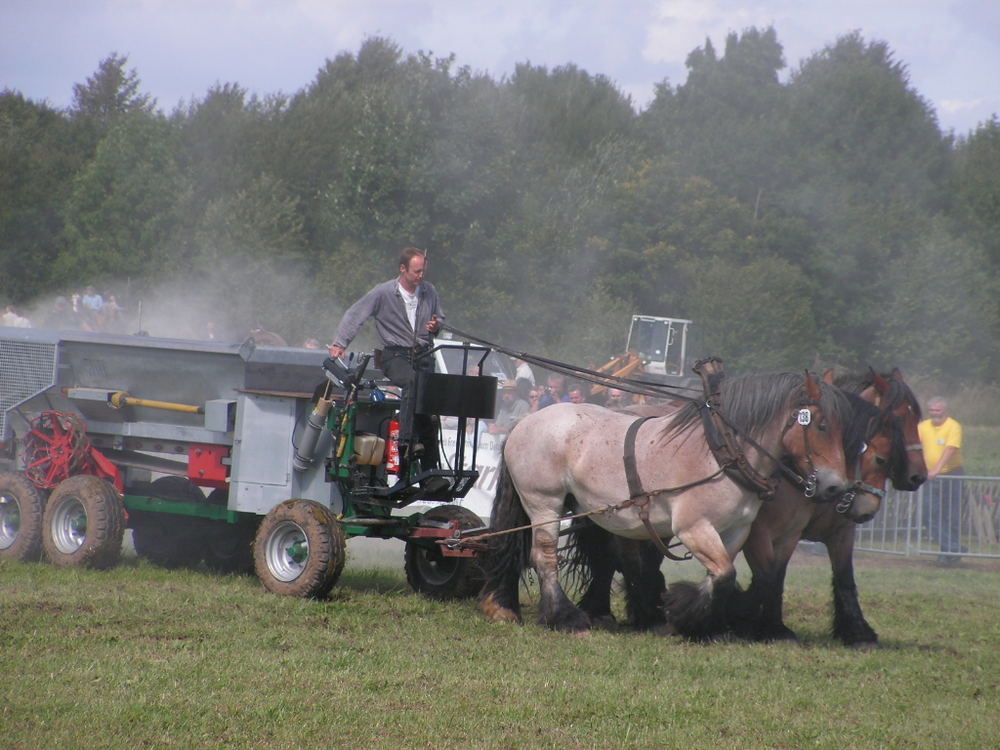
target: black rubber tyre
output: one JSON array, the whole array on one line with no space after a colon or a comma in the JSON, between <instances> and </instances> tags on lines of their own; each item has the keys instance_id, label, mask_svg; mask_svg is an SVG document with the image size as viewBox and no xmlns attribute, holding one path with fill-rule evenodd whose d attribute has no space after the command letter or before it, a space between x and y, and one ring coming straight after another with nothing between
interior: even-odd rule
<instances>
[{"instance_id":1,"label":"black rubber tyre","mask_svg":"<svg viewBox=\"0 0 1000 750\"><path fill-rule=\"evenodd\" d=\"M199 519L188 518L161 513L131 512L130 517L133 544L139 557L157 566L172 569L185 566L194 566L200 561L203 547L202 527Z\"/></svg>"},{"instance_id":2,"label":"black rubber tyre","mask_svg":"<svg viewBox=\"0 0 1000 750\"><path fill-rule=\"evenodd\" d=\"M205 527L203 551L205 565L216 572L224 573L247 574L254 572L253 546L257 526L242 523L232 524L221 521L207 521ZM210 493L206 502L211 505L228 506L228 491L218 487Z\"/></svg>"},{"instance_id":3,"label":"black rubber tyre","mask_svg":"<svg viewBox=\"0 0 1000 750\"><path fill-rule=\"evenodd\" d=\"M314 501L301 499L290 499L272 509L260 524L254 541L254 567L265 588L274 594L302 597L322 598L332 589L342 572L346 557L346 538L341 526L328 508Z\"/></svg>"},{"instance_id":4,"label":"black rubber tyre","mask_svg":"<svg viewBox=\"0 0 1000 750\"><path fill-rule=\"evenodd\" d=\"M164 513L138 511L130 514L133 542L137 555L155 565L170 569L185 566L193 566L200 562L204 546L202 522L198 519ZM170 500L190 502L205 502L205 497L201 490L186 478L178 476L166 476L153 481L149 490L153 496Z\"/></svg>"},{"instance_id":5,"label":"black rubber tyre","mask_svg":"<svg viewBox=\"0 0 1000 750\"><path fill-rule=\"evenodd\" d=\"M253 550L256 529L254 526L215 521L209 523L205 532L203 552L206 566L217 572L224 573L246 574L255 572Z\"/></svg>"},{"instance_id":6,"label":"black rubber tyre","mask_svg":"<svg viewBox=\"0 0 1000 750\"><path fill-rule=\"evenodd\" d=\"M36 561L40 559L42 551L42 534L45 493L30 482L24 474L15 472L2 472L0 476L0 559L24 561Z\"/></svg>"},{"instance_id":7,"label":"black rubber tyre","mask_svg":"<svg viewBox=\"0 0 1000 750\"><path fill-rule=\"evenodd\" d=\"M444 557L436 546L432 548L407 541L404 554L404 564L407 580L413 590L434 599L449 600L470 598L478 594L483 584L483 574L476 558L458 557ZM460 506L445 505L433 509L424 515L426 519L447 523L458 519L461 528L468 529L482 526L482 521L474 512Z\"/></svg>"},{"instance_id":8,"label":"black rubber tyre","mask_svg":"<svg viewBox=\"0 0 1000 750\"><path fill-rule=\"evenodd\" d=\"M152 496L170 500L202 503L207 500L201 489L185 477L170 475L155 479L150 486Z\"/></svg>"},{"instance_id":9,"label":"black rubber tyre","mask_svg":"<svg viewBox=\"0 0 1000 750\"><path fill-rule=\"evenodd\" d=\"M90 475L77 475L61 482L53 491L47 502L43 517L42 543L46 556L53 564L61 566L75 566L102 569L113 567L120 558L124 528L124 510L116 490L106 480Z\"/></svg>"}]
</instances>

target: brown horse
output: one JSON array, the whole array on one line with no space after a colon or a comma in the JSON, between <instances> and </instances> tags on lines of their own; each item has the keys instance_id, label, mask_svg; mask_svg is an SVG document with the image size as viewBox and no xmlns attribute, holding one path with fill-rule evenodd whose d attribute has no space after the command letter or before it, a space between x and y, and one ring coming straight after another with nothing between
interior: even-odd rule
<instances>
[{"instance_id":1,"label":"brown horse","mask_svg":"<svg viewBox=\"0 0 1000 750\"><path fill-rule=\"evenodd\" d=\"M783 585L788 562L799 540L820 541L826 545L833 573L833 634L846 645L863 648L876 646L879 638L864 617L858 597L853 568L855 525L869 520L879 509L886 479L891 479L895 489L916 490L927 476L917 429L920 418L920 405L898 370L886 376L871 372L864 376L848 375L835 379L835 384L851 393L857 393L881 408L881 415L873 419L866 452L861 455L860 473L864 483L853 503L839 503L825 508L806 502L794 488L786 484L776 495L775 501L759 513L743 551L754 575L746 599L753 621L744 634L760 640L795 639L795 635L782 621ZM888 456L884 443L888 439Z\"/></svg>"},{"instance_id":2,"label":"brown horse","mask_svg":"<svg viewBox=\"0 0 1000 750\"><path fill-rule=\"evenodd\" d=\"M590 628L590 618L566 597L557 576L558 526L566 510L587 515L607 532L633 540L648 538L649 528L660 538L680 540L708 570L702 585L673 586L668 616L675 630L693 637L709 637L728 628L727 618L736 589L733 559L744 543L762 500L755 487L722 469L708 446L699 404L692 402L671 414L636 423L635 416L588 404L557 404L525 417L511 432L505 444L491 522L496 534L481 562L487 574L480 605L490 619L521 621L517 581L530 560L540 580L539 622L557 629L580 631ZM848 409L840 392L809 374L779 373L736 376L723 380L720 393L722 412L741 440L747 462L757 474L770 475L784 456L798 472L812 476L818 499L831 500L847 490L840 415ZM635 435L633 459L644 493L633 493L623 459L628 434Z\"/></svg>"},{"instance_id":3,"label":"brown horse","mask_svg":"<svg viewBox=\"0 0 1000 750\"><path fill-rule=\"evenodd\" d=\"M919 405L897 369L885 377L872 372L862 376L844 376L836 384L852 393L859 393L873 405L854 403L854 415L845 425L845 454L859 456L852 469L856 484L846 499L833 505L820 505L806 499L793 487L782 481L773 501L765 503L755 520L743 551L754 573L750 590L743 596L738 631L744 636L766 640L795 638L781 619L784 575L796 543L802 538L826 543L834 573L834 635L849 645L867 646L877 642L877 636L864 619L857 596L852 563L855 524L871 519L879 508L887 476L897 489L914 490L927 477L916 429L920 416ZM609 586L616 569L624 573L628 616L636 627L650 629L666 622L659 603L666 586L660 568L663 556L651 545L631 545L604 537L600 531L585 525L577 531L576 561L591 573L590 584L579 606L594 618L610 618Z\"/></svg>"}]
</instances>

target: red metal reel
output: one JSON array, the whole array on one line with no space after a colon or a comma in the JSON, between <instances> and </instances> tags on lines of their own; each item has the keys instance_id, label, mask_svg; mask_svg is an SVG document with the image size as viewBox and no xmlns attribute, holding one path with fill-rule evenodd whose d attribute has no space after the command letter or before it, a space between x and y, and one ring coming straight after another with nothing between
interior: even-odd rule
<instances>
[{"instance_id":1,"label":"red metal reel","mask_svg":"<svg viewBox=\"0 0 1000 750\"><path fill-rule=\"evenodd\" d=\"M77 474L87 474L99 476L112 482L118 490L122 491L122 477L117 467L95 448L91 444L86 432L86 424L80 416L74 413L43 411L31 421L29 430L24 439L23 459L25 476L39 489L52 489L62 481Z\"/></svg>"},{"instance_id":2,"label":"red metal reel","mask_svg":"<svg viewBox=\"0 0 1000 750\"><path fill-rule=\"evenodd\" d=\"M87 458L90 442L86 435L86 425L77 414L52 411L43 411L31 421L30 428L24 439L24 473L33 484L42 489L51 489L66 478L79 473Z\"/></svg>"}]
</instances>

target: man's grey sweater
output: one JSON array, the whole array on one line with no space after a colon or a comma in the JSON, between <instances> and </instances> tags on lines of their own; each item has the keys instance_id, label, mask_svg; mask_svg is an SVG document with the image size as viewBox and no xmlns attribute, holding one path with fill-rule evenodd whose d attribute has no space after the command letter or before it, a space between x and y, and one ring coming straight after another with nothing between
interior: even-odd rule
<instances>
[{"instance_id":1,"label":"man's grey sweater","mask_svg":"<svg viewBox=\"0 0 1000 750\"><path fill-rule=\"evenodd\" d=\"M425 328L433 315L443 322L445 317L436 290L430 282L421 282L417 288L418 304L415 318L416 322L415 330L410 327L403 300L398 288L398 279L393 279L376 286L350 307L345 313L334 335L333 344L346 348L354 338L364 323L370 318L374 318L377 332L385 346L411 347L417 345L429 345L432 341L432 334Z\"/></svg>"}]
</instances>

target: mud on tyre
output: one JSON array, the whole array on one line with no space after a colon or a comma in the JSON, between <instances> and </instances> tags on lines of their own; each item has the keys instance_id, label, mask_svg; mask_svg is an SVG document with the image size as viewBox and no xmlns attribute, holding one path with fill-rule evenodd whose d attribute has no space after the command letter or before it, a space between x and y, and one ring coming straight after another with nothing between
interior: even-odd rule
<instances>
[{"instance_id":1,"label":"mud on tyre","mask_svg":"<svg viewBox=\"0 0 1000 750\"><path fill-rule=\"evenodd\" d=\"M36 561L40 559L42 551L42 534L45 493L34 485L22 472L2 472L0 476L0 559L6 559L22 561Z\"/></svg>"},{"instance_id":2,"label":"mud on tyre","mask_svg":"<svg viewBox=\"0 0 1000 750\"><path fill-rule=\"evenodd\" d=\"M290 499L272 509L260 524L254 542L254 567L265 588L273 593L301 597L323 597L332 589L342 572L346 557L346 537L338 521L326 506L311 500Z\"/></svg>"},{"instance_id":3,"label":"mud on tyre","mask_svg":"<svg viewBox=\"0 0 1000 750\"><path fill-rule=\"evenodd\" d=\"M107 481L93 475L76 475L60 482L53 491L47 502L43 516L42 542L46 557L57 566L77 566L101 569L113 567L120 557L124 527L124 510L117 492Z\"/></svg>"}]
</instances>

